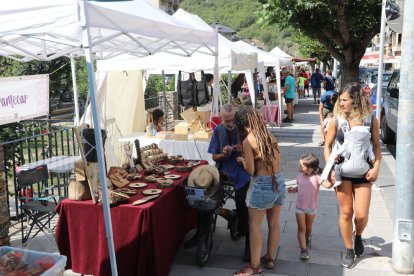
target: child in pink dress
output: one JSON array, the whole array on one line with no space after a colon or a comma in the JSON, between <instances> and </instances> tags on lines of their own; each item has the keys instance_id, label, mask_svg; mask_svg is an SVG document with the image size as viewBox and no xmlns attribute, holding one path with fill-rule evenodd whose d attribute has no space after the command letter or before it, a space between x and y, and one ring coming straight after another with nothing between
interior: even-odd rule
<instances>
[{"instance_id":1,"label":"child in pink dress","mask_svg":"<svg viewBox=\"0 0 414 276\"><path fill-rule=\"evenodd\" d=\"M325 186L320 176L321 169L319 167L319 159L313 154L306 154L301 157L299 163L299 173L297 177L298 191L296 202L296 218L298 226L298 232L297 234L299 243L301 250L300 259L305 260L309 259L309 251L311 244L312 225L316 216L317 210L317 204L319 189L321 184Z\"/></svg>"}]
</instances>

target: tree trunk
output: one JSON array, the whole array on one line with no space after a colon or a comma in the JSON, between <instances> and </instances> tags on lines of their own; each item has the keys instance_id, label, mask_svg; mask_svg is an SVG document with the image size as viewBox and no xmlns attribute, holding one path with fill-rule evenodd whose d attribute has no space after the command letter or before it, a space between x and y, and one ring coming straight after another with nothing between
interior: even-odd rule
<instances>
[{"instance_id":1,"label":"tree trunk","mask_svg":"<svg viewBox=\"0 0 414 276\"><path fill-rule=\"evenodd\" d=\"M7 185L4 168L5 168L5 164L3 148L1 141L0 143L0 246L9 245L9 238L8 234L9 230L9 217L8 198L7 189L6 185Z\"/></svg>"},{"instance_id":2,"label":"tree trunk","mask_svg":"<svg viewBox=\"0 0 414 276\"><path fill-rule=\"evenodd\" d=\"M340 80L340 87L343 87L348 84L354 82L358 82L359 70L359 64L357 63L341 63L340 66L341 77Z\"/></svg>"}]
</instances>

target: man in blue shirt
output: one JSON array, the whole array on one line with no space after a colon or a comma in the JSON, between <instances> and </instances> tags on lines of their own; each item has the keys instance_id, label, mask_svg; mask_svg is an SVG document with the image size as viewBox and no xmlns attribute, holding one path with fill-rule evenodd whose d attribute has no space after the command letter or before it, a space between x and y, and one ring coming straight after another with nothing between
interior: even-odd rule
<instances>
[{"instance_id":1,"label":"man in blue shirt","mask_svg":"<svg viewBox=\"0 0 414 276\"><path fill-rule=\"evenodd\" d=\"M293 122L293 102L295 95L295 85L296 87L295 79L289 74L289 70L286 68L282 69L282 73L285 78L284 87L282 92L282 96L285 98L285 102L287 107L287 116L286 118L282 120L282 122L289 123Z\"/></svg>"},{"instance_id":2,"label":"man in blue shirt","mask_svg":"<svg viewBox=\"0 0 414 276\"><path fill-rule=\"evenodd\" d=\"M248 211L245 200L250 180L250 175L244 170L243 165L238 163L236 159L242 154L241 142L238 139L238 130L234 122L235 110L231 104L227 104L222 107L221 114L222 124L216 127L209 145L208 152L212 154L212 159L216 162L216 166L220 172L227 173L234 184L235 192L236 209L238 218L239 232L241 235L245 235L245 247L243 260L250 261L250 253L248 219Z\"/></svg>"},{"instance_id":3,"label":"man in blue shirt","mask_svg":"<svg viewBox=\"0 0 414 276\"><path fill-rule=\"evenodd\" d=\"M324 78L322 74L321 75L320 70L321 69L317 68L315 74L314 72L311 76L311 85L313 92L314 100L314 104L320 103L320 101L319 99L321 95L321 84L324 80Z\"/></svg>"}]
</instances>

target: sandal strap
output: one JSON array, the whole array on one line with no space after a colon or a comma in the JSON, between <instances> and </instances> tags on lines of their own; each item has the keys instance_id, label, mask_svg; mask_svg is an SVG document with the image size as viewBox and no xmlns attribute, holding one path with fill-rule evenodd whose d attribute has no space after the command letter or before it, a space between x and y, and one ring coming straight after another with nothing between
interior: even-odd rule
<instances>
[{"instance_id":1,"label":"sandal strap","mask_svg":"<svg viewBox=\"0 0 414 276\"><path fill-rule=\"evenodd\" d=\"M262 270L260 266L261 265L255 266L251 264L247 265L234 275L240 276L255 275L262 275Z\"/></svg>"}]
</instances>

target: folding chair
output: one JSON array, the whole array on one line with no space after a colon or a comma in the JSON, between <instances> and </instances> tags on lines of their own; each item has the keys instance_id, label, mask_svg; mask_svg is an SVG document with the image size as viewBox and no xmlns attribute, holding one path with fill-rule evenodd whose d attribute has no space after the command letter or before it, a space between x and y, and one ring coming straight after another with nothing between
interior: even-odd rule
<instances>
[{"instance_id":1,"label":"folding chair","mask_svg":"<svg viewBox=\"0 0 414 276\"><path fill-rule=\"evenodd\" d=\"M33 231L37 230L32 238L36 236L40 231L44 231L50 227L50 221L56 214L55 210L59 197L53 195L53 186L48 187L48 177L49 179L47 165L42 165L35 168L19 172L17 176L17 180L19 195L18 199L20 202L20 208L25 215L27 215L28 229L26 233L25 232L23 218L21 219L22 235L22 243L26 242L30 237Z\"/></svg>"}]
</instances>

